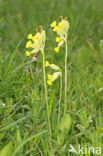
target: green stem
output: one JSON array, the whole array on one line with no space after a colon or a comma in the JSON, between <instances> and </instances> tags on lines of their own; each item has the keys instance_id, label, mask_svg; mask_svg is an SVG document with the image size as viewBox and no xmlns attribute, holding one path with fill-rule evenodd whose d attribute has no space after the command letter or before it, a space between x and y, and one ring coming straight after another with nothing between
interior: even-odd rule
<instances>
[{"instance_id":1,"label":"green stem","mask_svg":"<svg viewBox=\"0 0 103 156\"><path fill-rule=\"evenodd\" d=\"M50 136L51 138L51 128L50 117L49 110L48 101L47 97L48 99L47 90L46 80L45 67L45 55L44 51L42 51L43 57L43 69L44 81L45 93L46 107L47 115L48 125Z\"/></svg>"},{"instance_id":2,"label":"green stem","mask_svg":"<svg viewBox=\"0 0 103 156\"><path fill-rule=\"evenodd\" d=\"M61 103L62 91L62 74L61 72L60 81L60 93L59 104L59 108L58 121L58 125L60 120L61 107Z\"/></svg>"},{"instance_id":3,"label":"green stem","mask_svg":"<svg viewBox=\"0 0 103 156\"><path fill-rule=\"evenodd\" d=\"M65 52L65 96L64 109L64 115L65 115L67 108L67 54L68 50L67 45L67 40L65 40L66 51Z\"/></svg>"}]
</instances>

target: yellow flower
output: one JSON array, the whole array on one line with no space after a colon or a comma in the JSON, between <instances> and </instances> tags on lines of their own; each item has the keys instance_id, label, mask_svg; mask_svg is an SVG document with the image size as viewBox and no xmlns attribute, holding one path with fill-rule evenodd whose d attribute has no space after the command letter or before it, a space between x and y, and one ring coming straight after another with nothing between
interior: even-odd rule
<instances>
[{"instance_id":1,"label":"yellow flower","mask_svg":"<svg viewBox=\"0 0 103 156\"><path fill-rule=\"evenodd\" d=\"M64 38L64 40L67 39L68 32L69 28L69 22L67 20L63 19L61 20L63 21L59 22L58 26L59 28L57 34L61 37L59 38Z\"/></svg>"},{"instance_id":2,"label":"yellow flower","mask_svg":"<svg viewBox=\"0 0 103 156\"><path fill-rule=\"evenodd\" d=\"M67 21L67 17L66 17L63 19L62 15L60 18L61 18L61 21L57 25L53 25L53 30L54 32L57 32L58 37L56 38L56 42L59 43L61 42L62 44L60 44L58 45L58 49L66 41L67 38L67 35L68 35L68 30L69 30L69 22ZM55 51L57 51L58 52L58 50L57 49ZM64 41L62 42L62 41ZM53 23L52 24L53 24Z\"/></svg>"},{"instance_id":3,"label":"yellow flower","mask_svg":"<svg viewBox=\"0 0 103 156\"><path fill-rule=\"evenodd\" d=\"M57 37L56 40L57 44L58 43L61 41L60 37Z\"/></svg>"},{"instance_id":4,"label":"yellow flower","mask_svg":"<svg viewBox=\"0 0 103 156\"><path fill-rule=\"evenodd\" d=\"M32 39L33 35L32 37L32 34L29 34L27 38L30 39Z\"/></svg>"},{"instance_id":5,"label":"yellow flower","mask_svg":"<svg viewBox=\"0 0 103 156\"><path fill-rule=\"evenodd\" d=\"M45 45L46 36L45 31L44 31L42 26L40 26L41 30L41 32L38 31L38 29L36 29L36 34L34 36L31 34L28 35L28 39L31 39L33 41L28 41L26 44L26 48L32 48L31 54L32 53L34 53L35 54L39 52L40 50L43 54L43 52Z\"/></svg>"},{"instance_id":6,"label":"yellow flower","mask_svg":"<svg viewBox=\"0 0 103 156\"><path fill-rule=\"evenodd\" d=\"M52 81L49 80L47 81L48 85L52 86L50 85L52 85Z\"/></svg>"},{"instance_id":7,"label":"yellow flower","mask_svg":"<svg viewBox=\"0 0 103 156\"><path fill-rule=\"evenodd\" d=\"M48 79L51 80L53 76L50 74L48 74Z\"/></svg>"},{"instance_id":8,"label":"yellow flower","mask_svg":"<svg viewBox=\"0 0 103 156\"><path fill-rule=\"evenodd\" d=\"M57 22L55 21L49 26L54 27L55 27Z\"/></svg>"},{"instance_id":9,"label":"yellow flower","mask_svg":"<svg viewBox=\"0 0 103 156\"><path fill-rule=\"evenodd\" d=\"M56 50L54 51L58 53L59 52L59 48L57 47L53 49Z\"/></svg>"},{"instance_id":10,"label":"yellow flower","mask_svg":"<svg viewBox=\"0 0 103 156\"><path fill-rule=\"evenodd\" d=\"M65 23L61 22L57 25L61 28L65 27L64 26L64 24Z\"/></svg>"},{"instance_id":11,"label":"yellow flower","mask_svg":"<svg viewBox=\"0 0 103 156\"><path fill-rule=\"evenodd\" d=\"M26 45L26 48L32 47L33 45L31 41L28 41Z\"/></svg>"},{"instance_id":12,"label":"yellow flower","mask_svg":"<svg viewBox=\"0 0 103 156\"><path fill-rule=\"evenodd\" d=\"M45 65L45 67L48 67L50 65L48 60L47 62L46 60Z\"/></svg>"},{"instance_id":13,"label":"yellow flower","mask_svg":"<svg viewBox=\"0 0 103 156\"><path fill-rule=\"evenodd\" d=\"M64 20L62 16L60 16L61 20L60 22L55 24L54 22L52 23L53 31L57 33L57 35L58 35L56 39L57 45L58 46L54 49L56 53L57 52L58 53L59 52L59 48L64 44L67 39L69 27L69 22L67 21L67 17L64 18Z\"/></svg>"},{"instance_id":14,"label":"yellow flower","mask_svg":"<svg viewBox=\"0 0 103 156\"><path fill-rule=\"evenodd\" d=\"M55 26L53 30L54 32L58 32L59 28L58 26Z\"/></svg>"},{"instance_id":15,"label":"yellow flower","mask_svg":"<svg viewBox=\"0 0 103 156\"><path fill-rule=\"evenodd\" d=\"M26 56L32 55L31 54L31 52L27 51L26 52Z\"/></svg>"},{"instance_id":16,"label":"yellow flower","mask_svg":"<svg viewBox=\"0 0 103 156\"><path fill-rule=\"evenodd\" d=\"M38 36L36 34L34 37L33 35L33 40L38 40Z\"/></svg>"}]
</instances>

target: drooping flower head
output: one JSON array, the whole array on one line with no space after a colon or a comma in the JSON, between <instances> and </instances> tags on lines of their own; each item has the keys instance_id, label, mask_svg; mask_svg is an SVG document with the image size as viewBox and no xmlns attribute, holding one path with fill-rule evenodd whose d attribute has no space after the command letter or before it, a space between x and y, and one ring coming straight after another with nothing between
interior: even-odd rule
<instances>
[{"instance_id":1,"label":"drooping flower head","mask_svg":"<svg viewBox=\"0 0 103 156\"><path fill-rule=\"evenodd\" d=\"M47 81L48 85L50 85L51 86L54 81L60 76L61 76L61 72L60 68L56 65L54 64L50 64L47 60L45 63L45 67L49 67L56 71L57 72L55 72L51 75L52 74L48 74L48 80Z\"/></svg>"},{"instance_id":2,"label":"drooping flower head","mask_svg":"<svg viewBox=\"0 0 103 156\"><path fill-rule=\"evenodd\" d=\"M58 54L59 50L59 49L63 44L66 40L67 38L69 27L69 21L68 23L67 18L66 16L64 20L62 16L60 16L61 20L57 25L57 22L55 21L50 25L53 29L53 31L57 33L58 36L56 37L57 47L54 49L56 53L57 52Z\"/></svg>"},{"instance_id":3,"label":"drooping flower head","mask_svg":"<svg viewBox=\"0 0 103 156\"><path fill-rule=\"evenodd\" d=\"M44 50L46 37L45 31L44 31L42 26L40 26L40 30L41 30L39 33L38 29L35 29L36 33L34 36L31 34L29 34L27 38L30 40L26 43L26 48L30 48L33 50L29 51L26 51L26 55L28 56L32 54L36 54L37 52L42 51Z\"/></svg>"}]
</instances>

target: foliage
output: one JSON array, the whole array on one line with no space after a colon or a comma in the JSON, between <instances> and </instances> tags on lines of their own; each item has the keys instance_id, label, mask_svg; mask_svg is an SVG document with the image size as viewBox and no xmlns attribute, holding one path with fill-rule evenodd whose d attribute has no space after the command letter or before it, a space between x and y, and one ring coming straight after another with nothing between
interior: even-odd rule
<instances>
[{"instance_id":1,"label":"foliage","mask_svg":"<svg viewBox=\"0 0 103 156\"><path fill-rule=\"evenodd\" d=\"M10 0L5 0L7 1L0 0L0 156L14 155L27 156L41 155L48 156L48 155L65 156L69 155L69 145L72 144L76 149L79 144L84 145L86 144L90 146L101 146L103 151L103 105L102 107L103 99L103 46L102 42L103 36L103 8L102 10L103 1L91 0L90 1L84 0L63 0L59 1L55 0L50 1L46 0L39 1L37 0L16 0L18 1ZM37 62L30 62L31 58L27 58L25 55L25 45L27 41L26 36L34 30L32 28L43 24L47 34L46 46L45 48L46 60L57 65L64 71L64 48L61 48L59 53L55 53L53 47L56 47L55 36L50 27L51 22L58 19L60 15L67 16L70 22L70 28L68 38L68 80L67 113L70 117L67 121L67 123L72 123L66 128L64 128L66 123L62 121L62 128L58 128L58 118L57 113L59 92L60 90L59 81L55 81L52 86L48 87L49 113L50 111L52 130L52 139L50 144L46 114L42 69L42 55L40 55ZM63 80L63 86L61 104L63 109L64 95L64 78ZM46 69L48 73L51 73L52 69ZM12 153L9 154L5 153L8 151Z\"/></svg>"}]
</instances>

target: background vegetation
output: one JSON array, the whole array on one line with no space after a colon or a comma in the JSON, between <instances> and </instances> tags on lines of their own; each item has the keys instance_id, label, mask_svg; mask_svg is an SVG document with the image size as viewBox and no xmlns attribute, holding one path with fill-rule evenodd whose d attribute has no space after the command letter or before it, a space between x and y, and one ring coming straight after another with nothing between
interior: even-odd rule
<instances>
[{"instance_id":1,"label":"background vegetation","mask_svg":"<svg viewBox=\"0 0 103 156\"><path fill-rule=\"evenodd\" d=\"M76 149L78 144L94 146L95 147L102 146L103 142L103 64L103 45L101 41L103 37L103 0L59 0L16 0L0 0L0 152L0 156L11 156L12 154L22 156L34 156L45 155L68 156L69 145L72 144ZM68 113L71 115L72 123L69 130L62 133L57 131L57 111L59 91L59 83L58 79L51 87L48 87L49 97L49 104L51 108L52 137L51 150L49 147L49 139L46 115L42 70L42 56L40 55L37 63L30 63L30 58L25 57L25 45L27 41L27 34L33 32L34 34L34 29L39 25L43 25L47 33L47 39L45 52L46 54L46 58L52 63L58 64L64 72L64 48L62 48L60 53L56 54L52 48L56 46L55 39L55 35L49 26L52 21L58 20L60 15L67 16L70 23L70 28L68 38L68 92ZM62 106L64 101L64 92L62 92Z\"/></svg>"}]
</instances>

